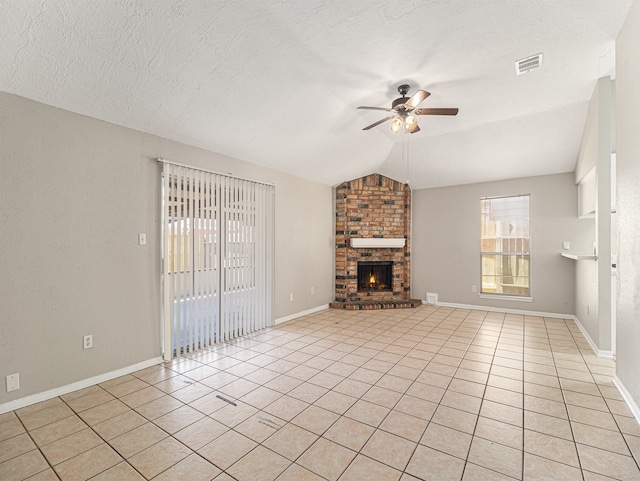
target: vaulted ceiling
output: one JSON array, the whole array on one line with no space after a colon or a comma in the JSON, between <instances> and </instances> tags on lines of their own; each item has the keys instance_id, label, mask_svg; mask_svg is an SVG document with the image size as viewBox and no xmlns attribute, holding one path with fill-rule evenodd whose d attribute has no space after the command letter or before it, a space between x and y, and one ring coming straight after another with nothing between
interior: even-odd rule
<instances>
[{"instance_id":1,"label":"vaulted ceiling","mask_svg":"<svg viewBox=\"0 0 640 481\"><path fill-rule=\"evenodd\" d=\"M88 0L8 0L0 2L0 89L50 105L267 166L330 185L374 172L409 181L415 189L574 171L589 100L598 77L614 72L614 41L633 0L366 0ZM421 132L397 136L388 131L389 122L364 132L362 128L385 117L387 113L355 109L361 105L389 107L401 83L432 93L420 107L459 107L457 117L421 116ZM543 53L543 68L516 77L513 61L539 53Z\"/></svg>"}]
</instances>

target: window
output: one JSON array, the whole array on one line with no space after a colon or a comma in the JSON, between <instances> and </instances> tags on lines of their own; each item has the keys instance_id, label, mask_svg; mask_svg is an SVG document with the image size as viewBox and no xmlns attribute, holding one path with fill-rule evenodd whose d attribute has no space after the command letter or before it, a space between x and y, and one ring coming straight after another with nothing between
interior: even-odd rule
<instances>
[{"instance_id":1,"label":"window","mask_svg":"<svg viewBox=\"0 0 640 481\"><path fill-rule=\"evenodd\" d=\"M481 293L526 297L530 297L530 195L513 196L481 199Z\"/></svg>"}]
</instances>

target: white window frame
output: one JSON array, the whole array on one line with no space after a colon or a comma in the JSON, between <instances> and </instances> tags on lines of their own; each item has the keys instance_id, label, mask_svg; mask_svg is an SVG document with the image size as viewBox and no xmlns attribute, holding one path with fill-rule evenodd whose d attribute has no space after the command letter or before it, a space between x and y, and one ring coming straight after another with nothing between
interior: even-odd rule
<instances>
[{"instance_id":1,"label":"white window frame","mask_svg":"<svg viewBox=\"0 0 640 481\"><path fill-rule=\"evenodd\" d=\"M480 287L478 297L485 299L497 299L507 301L533 302L532 288L533 280L532 264L533 252L531 235L532 229L532 198L531 194L514 194L508 195L485 197L481 197L480 202L480 267ZM518 198L519 197L528 197L528 217L528 239L529 247L528 251L504 253L503 251L497 252L484 252L482 249L482 230L484 225L482 215L483 202L498 199ZM519 295L517 294L511 294L483 292L483 263L482 259L483 255L501 255L502 252L504 255L527 255L529 259L528 266L528 294Z\"/></svg>"}]
</instances>

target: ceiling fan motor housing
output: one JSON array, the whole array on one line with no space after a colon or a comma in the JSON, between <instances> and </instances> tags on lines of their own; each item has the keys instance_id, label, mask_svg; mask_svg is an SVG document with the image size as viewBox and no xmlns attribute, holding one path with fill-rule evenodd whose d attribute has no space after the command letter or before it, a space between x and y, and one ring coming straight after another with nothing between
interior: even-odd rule
<instances>
[{"instance_id":1,"label":"ceiling fan motor housing","mask_svg":"<svg viewBox=\"0 0 640 481\"><path fill-rule=\"evenodd\" d=\"M394 133L398 133L402 125L405 125L405 130L410 133L415 133L420 131L415 115L457 115L459 109L455 108L415 108L431 94L428 91L418 90L410 98L407 95L410 89L410 85L404 84L398 87L398 91L401 97L393 100L391 108L361 106L356 108L360 109L379 110L389 112L395 113L366 127L362 130L369 130L389 120L393 120L390 129Z\"/></svg>"},{"instance_id":2,"label":"ceiling fan motor housing","mask_svg":"<svg viewBox=\"0 0 640 481\"><path fill-rule=\"evenodd\" d=\"M403 97L396 99L392 102L392 109L395 109L396 107L396 106L405 104L409 99L409 97L403 96Z\"/></svg>"},{"instance_id":3,"label":"ceiling fan motor housing","mask_svg":"<svg viewBox=\"0 0 640 481\"><path fill-rule=\"evenodd\" d=\"M406 103L409 99L409 97L407 97L407 93L408 93L410 89L410 85L404 84L398 87L398 91L402 97L394 100L392 103L392 109L394 109L399 105L401 106Z\"/></svg>"}]
</instances>

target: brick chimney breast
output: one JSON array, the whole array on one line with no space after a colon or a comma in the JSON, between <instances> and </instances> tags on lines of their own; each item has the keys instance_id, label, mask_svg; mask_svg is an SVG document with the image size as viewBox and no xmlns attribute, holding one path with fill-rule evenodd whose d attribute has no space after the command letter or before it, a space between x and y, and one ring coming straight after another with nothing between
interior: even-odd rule
<instances>
[{"instance_id":1,"label":"brick chimney breast","mask_svg":"<svg viewBox=\"0 0 640 481\"><path fill-rule=\"evenodd\" d=\"M408 184L404 184L379 174L371 174L364 177L344 182L336 187L336 232L335 236L336 256L336 282L335 301L330 307L353 309L378 309L382 308L411 307L421 304L421 301L410 299L410 262L411 190ZM358 291L358 261L383 261L392 262L392 289ZM351 244L351 238L376 238L405 239L404 248L354 248Z\"/></svg>"}]
</instances>

